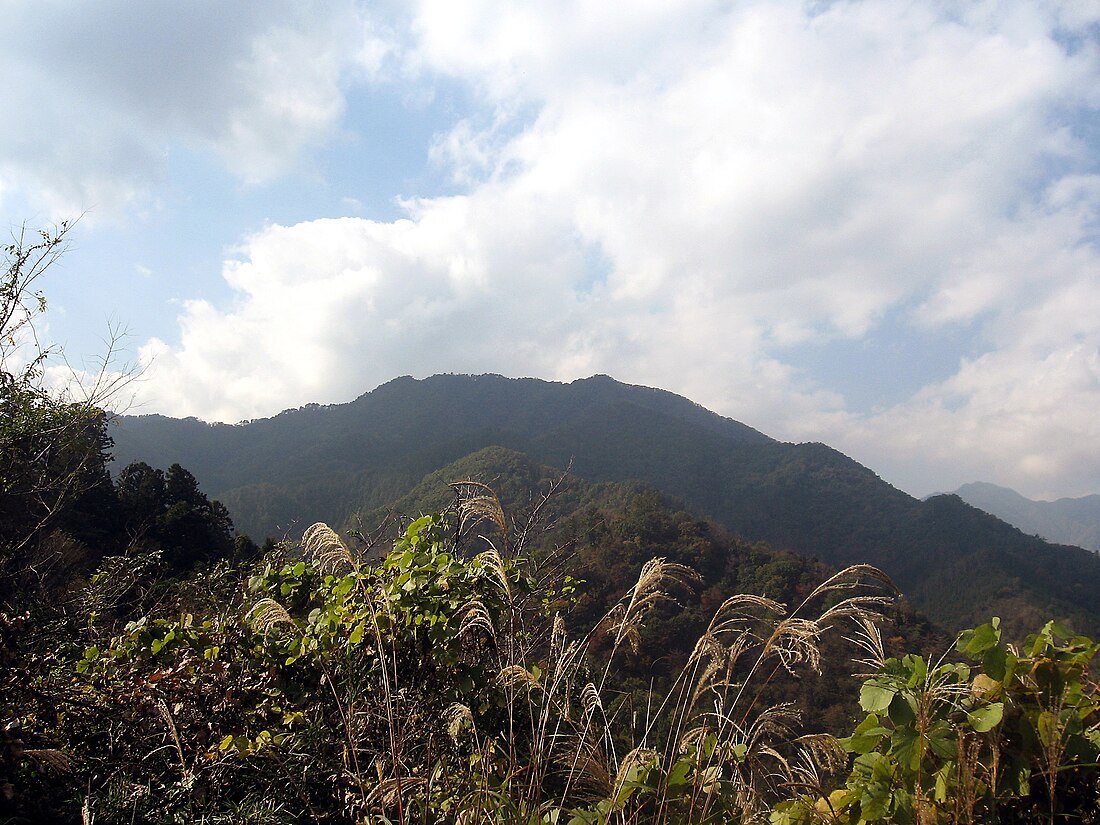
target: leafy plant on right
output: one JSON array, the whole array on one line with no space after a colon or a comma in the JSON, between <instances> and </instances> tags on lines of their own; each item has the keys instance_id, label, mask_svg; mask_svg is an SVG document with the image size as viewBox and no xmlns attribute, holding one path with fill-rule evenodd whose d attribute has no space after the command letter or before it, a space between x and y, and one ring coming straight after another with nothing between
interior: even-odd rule
<instances>
[{"instance_id":1,"label":"leafy plant on right","mask_svg":"<svg viewBox=\"0 0 1100 825\"><path fill-rule=\"evenodd\" d=\"M1052 621L1018 647L1003 643L998 618L959 635L955 648L973 664L942 660L930 664L920 655L886 658L876 628L867 624L861 639L874 671L866 677L860 691L860 703L867 716L843 743L855 759L844 785L832 790L808 783L801 795L777 806L771 817L772 825L801 825L819 822L853 823L1096 822L1100 819L1100 690L1088 671L1100 645Z\"/></svg>"}]
</instances>

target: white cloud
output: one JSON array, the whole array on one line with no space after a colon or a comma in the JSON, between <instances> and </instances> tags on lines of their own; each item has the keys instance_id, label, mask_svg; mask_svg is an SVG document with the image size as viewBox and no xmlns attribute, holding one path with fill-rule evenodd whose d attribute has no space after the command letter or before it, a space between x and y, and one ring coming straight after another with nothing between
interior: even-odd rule
<instances>
[{"instance_id":1,"label":"white cloud","mask_svg":"<svg viewBox=\"0 0 1100 825\"><path fill-rule=\"evenodd\" d=\"M69 216L92 207L92 218L117 217L155 202L167 175L167 155L177 149L216 152L233 175L246 182L264 181L290 168L304 150L330 137L344 110L344 88L352 79L380 72L388 47L358 6L350 1L306 9L297 3L233 4L202 2L172 8L110 0L80 4L12 1L4 4L5 25L0 30L0 105L5 113L0 123L0 179L38 208Z\"/></svg>"},{"instance_id":2,"label":"white cloud","mask_svg":"<svg viewBox=\"0 0 1100 825\"><path fill-rule=\"evenodd\" d=\"M963 362L957 375L884 414L859 421L846 419L830 433L838 444L888 476L906 480L908 487L926 492L952 489L970 480L990 478L1009 483L1028 495L1043 497L1090 494L1100 485L1100 422L1095 411L1100 408L1100 338L1095 331L1074 343L1072 335L1055 347L1009 346ZM1095 312L1100 310L1100 290L1092 287L1073 297ZM1054 324L1062 320L1061 310L1047 305L1043 311L1055 311ZM1054 304L1069 297L1057 295Z\"/></svg>"},{"instance_id":3,"label":"white cloud","mask_svg":"<svg viewBox=\"0 0 1100 825\"><path fill-rule=\"evenodd\" d=\"M390 224L349 218L270 228L248 239L223 274L239 295L233 308L187 304L180 345L160 343L147 390L158 409L235 420L309 401L341 401L397 374L490 371L568 379L598 371L675 390L780 437L827 439L915 492L927 492L952 473L1010 483L1027 492L1100 488L1096 430L1098 346L1096 147L1073 130L1100 104L1097 44L1086 7L1006 1L976 4L959 17L941 13L934 4L891 3L645 5L638 10L584 3L423 3L410 28L414 40L401 55L405 72L460 79L483 95L488 109L438 137L433 155L468 187L465 195L409 201L407 218ZM978 351L960 352L959 370L884 412L862 414L826 385L808 385L793 365L792 347L863 336L899 313L928 339L961 325L973 329ZM338 117L339 99L324 98L301 113L268 101L262 109L314 131ZM306 86L334 89L341 61L336 59ZM277 158L297 150L275 145Z\"/></svg>"},{"instance_id":4,"label":"white cloud","mask_svg":"<svg viewBox=\"0 0 1100 825\"><path fill-rule=\"evenodd\" d=\"M973 479L996 479L1033 496L1084 495L1100 489L1100 332L1100 253L1096 248L1095 227L1100 214L1100 198L1094 178L1061 179L1039 206L1013 223L1014 232L995 237L963 269L958 288L943 286L918 313L922 321L933 325L955 323L978 307L988 316L983 328L988 348L980 355L963 359L956 374L919 392L911 399L887 411L870 417L840 416L826 430L832 441L917 490L951 489Z\"/></svg>"}]
</instances>

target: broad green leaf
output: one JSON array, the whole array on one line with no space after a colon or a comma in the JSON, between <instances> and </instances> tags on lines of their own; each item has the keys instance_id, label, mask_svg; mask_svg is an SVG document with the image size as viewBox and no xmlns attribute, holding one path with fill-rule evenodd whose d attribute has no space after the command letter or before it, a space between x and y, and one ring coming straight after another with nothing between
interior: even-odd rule
<instances>
[{"instance_id":1,"label":"broad green leaf","mask_svg":"<svg viewBox=\"0 0 1100 825\"><path fill-rule=\"evenodd\" d=\"M1030 794L1031 776L1031 770L1026 764L1020 765L1016 774L1016 789L1020 796L1025 797Z\"/></svg>"},{"instance_id":2,"label":"broad green leaf","mask_svg":"<svg viewBox=\"0 0 1100 825\"><path fill-rule=\"evenodd\" d=\"M887 815L890 798L889 789L876 783L865 788L860 800L860 807L861 821L871 822L882 819Z\"/></svg>"},{"instance_id":3,"label":"broad green leaf","mask_svg":"<svg viewBox=\"0 0 1100 825\"><path fill-rule=\"evenodd\" d=\"M365 631L365 624L360 621L355 627L349 636L349 644L356 645L362 641Z\"/></svg>"},{"instance_id":4,"label":"broad green leaf","mask_svg":"<svg viewBox=\"0 0 1100 825\"><path fill-rule=\"evenodd\" d=\"M688 784L687 778L691 768L691 764L687 758L680 758L673 766L666 779L666 783L669 788Z\"/></svg>"},{"instance_id":5,"label":"broad green leaf","mask_svg":"<svg viewBox=\"0 0 1100 825\"><path fill-rule=\"evenodd\" d=\"M722 765L713 765L703 770L699 775L700 785L705 793L712 793L718 789L718 784L722 778Z\"/></svg>"},{"instance_id":6,"label":"broad green leaf","mask_svg":"<svg viewBox=\"0 0 1100 825\"><path fill-rule=\"evenodd\" d=\"M987 675L998 681L1004 681L1008 668L1008 653L1002 648L998 647L994 647L986 651L982 659L983 669Z\"/></svg>"},{"instance_id":7,"label":"broad green leaf","mask_svg":"<svg viewBox=\"0 0 1100 825\"><path fill-rule=\"evenodd\" d=\"M926 682L928 671L927 664L921 656L911 654L904 657L903 662L909 667L910 671L907 686L912 689Z\"/></svg>"},{"instance_id":8,"label":"broad green leaf","mask_svg":"<svg viewBox=\"0 0 1100 825\"><path fill-rule=\"evenodd\" d=\"M976 731L982 733L987 732L1000 723L1003 717L1003 703L997 702L974 709L968 715L968 720L972 728Z\"/></svg>"},{"instance_id":9,"label":"broad green leaf","mask_svg":"<svg viewBox=\"0 0 1100 825\"><path fill-rule=\"evenodd\" d=\"M879 717L872 712L857 727L853 735L840 741L842 745L851 752L859 754L868 754L877 748L883 737L889 734L889 730L881 726Z\"/></svg>"},{"instance_id":10,"label":"broad green leaf","mask_svg":"<svg viewBox=\"0 0 1100 825\"><path fill-rule=\"evenodd\" d=\"M954 759L957 755L957 741L953 729L946 721L940 720L933 724L927 733L928 745L935 754L945 759Z\"/></svg>"},{"instance_id":11,"label":"broad green leaf","mask_svg":"<svg viewBox=\"0 0 1100 825\"><path fill-rule=\"evenodd\" d=\"M874 682L869 681L862 685L860 691L860 705L862 709L871 713L880 713L888 708L896 692L893 688L883 686Z\"/></svg>"},{"instance_id":12,"label":"broad green leaf","mask_svg":"<svg viewBox=\"0 0 1100 825\"><path fill-rule=\"evenodd\" d=\"M948 801L950 792L952 765L949 763L936 772L935 778L934 797L936 801L942 803Z\"/></svg>"},{"instance_id":13,"label":"broad green leaf","mask_svg":"<svg viewBox=\"0 0 1100 825\"><path fill-rule=\"evenodd\" d=\"M980 673L973 679L971 689L972 695L981 698L989 698L997 696L1002 690L1002 683L990 676L984 673Z\"/></svg>"},{"instance_id":14,"label":"broad green leaf","mask_svg":"<svg viewBox=\"0 0 1100 825\"><path fill-rule=\"evenodd\" d=\"M914 698L907 692L904 693L900 692L895 694L889 706L888 714L890 719L895 725L900 726L911 724L915 720L916 716L914 708Z\"/></svg>"},{"instance_id":15,"label":"broad green leaf","mask_svg":"<svg viewBox=\"0 0 1100 825\"><path fill-rule=\"evenodd\" d=\"M711 733L706 736L703 742L702 752L707 759L709 759L714 755L718 742L718 738L716 734Z\"/></svg>"},{"instance_id":16,"label":"broad green leaf","mask_svg":"<svg viewBox=\"0 0 1100 825\"><path fill-rule=\"evenodd\" d=\"M1057 715L1049 711L1044 711L1039 714L1037 722L1037 727L1040 740L1045 747L1049 747L1061 739L1061 726Z\"/></svg>"},{"instance_id":17,"label":"broad green leaf","mask_svg":"<svg viewBox=\"0 0 1100 825\"><path fill-rule=\"evenodd\" d=\"M919 766L927 749L927 745L921 738L917 730L911 727L895 729L891 736L890 751L896 758L899 764L915 771Z\"/></svg>"},{"instance_id":18,"label":"broad green leaf","mask_svg":"<svg viewBox=\"0 0 1100 825\"><path fill-rule=\"evenodd\" d=\"M956 649L976 657L988 650L997 646L1000 641L1000 629L992 623L988 623L972 630L964 631L960 636Z\"/></svg>"}]
</instances>

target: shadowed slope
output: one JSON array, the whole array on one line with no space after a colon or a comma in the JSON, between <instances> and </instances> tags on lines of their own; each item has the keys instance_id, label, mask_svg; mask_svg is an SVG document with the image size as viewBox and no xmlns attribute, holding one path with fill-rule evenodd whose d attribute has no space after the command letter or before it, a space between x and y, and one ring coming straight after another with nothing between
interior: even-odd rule
<instances>
[{"instance_id":1,"label":"shadowed slope","mask_svg":"<svg viewBox=\"0 0 1100 825\"><path fill-rule=\"evenodd\" d=\"M641 480L744 537L816 557L836 567L865 562L886 570L920 607L952 628L982 622L993 612L1003 613L1007 625L1033 626L1035 616L1070 618L1085 632L1100 626L1100 557L1080 550L1049 545L945 495L921 502L896 489L850 458L822 444L784 444L668 392L621 384L603 375L569 384L491 376L437 376L426 380L396 379L346 405L304 408L237 427L155 417L123 418L112 428L119 463L139 458L154 464L183 463L204 480L208 492L226 504L243 530L259 535L291 533L316 519L345 524L356 513L370 513L406 495L426 475L482 448L496 445L525 454L532 463L564 468L573 459L573 473L589 482Z\"/></svg>"}]
</instances>

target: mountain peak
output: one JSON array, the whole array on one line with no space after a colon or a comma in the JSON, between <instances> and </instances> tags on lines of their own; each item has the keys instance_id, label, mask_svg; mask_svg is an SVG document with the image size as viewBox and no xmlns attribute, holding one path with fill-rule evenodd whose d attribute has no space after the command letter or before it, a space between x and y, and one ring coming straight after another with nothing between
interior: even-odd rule
<instances>
[{"instance_id":1,"label":"mountain peak","mask_svg":"<svg viewBox=\"0 0 1100 825\"><path fill-rule=\"evenodd\" d=\"M293 534L316 520L341 526L398 500L429 475L489 446L514 451L535 465L564 468L588 483L640 481L681 502L698 517L713 519L742 537L817 558L836 567L862 562L885 569L916 603L955 629L996 616L1022 615L1019 604L1043 605L1041 612L1100 624L1094 596L1100 585L1100 559L1082 550L1051 546L951 497L921 503L826 444L785 444L668 391L621 383L603 374L566 383L488 375L439 375L423 379L397 378L347 404L310 408L234 427L200 427L171 419L119 418L111 427L118 464L140 459L160 468L179 462L202 480L205 492L226 504L240 528L256 536ZM483 454L473 462L481 467L491 463Z\"/></svg>"}]
</instances>

